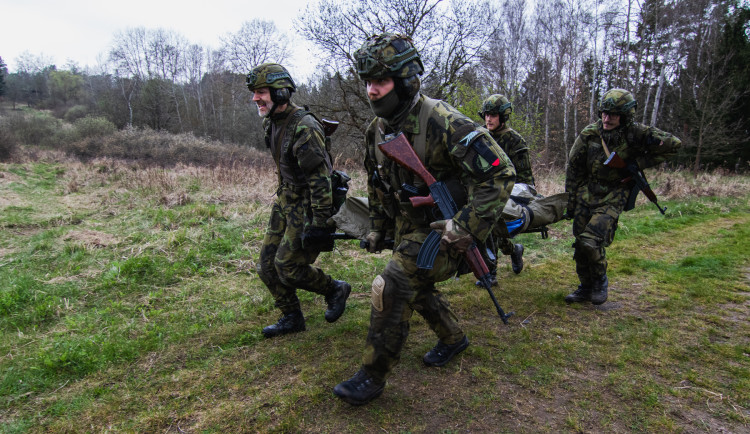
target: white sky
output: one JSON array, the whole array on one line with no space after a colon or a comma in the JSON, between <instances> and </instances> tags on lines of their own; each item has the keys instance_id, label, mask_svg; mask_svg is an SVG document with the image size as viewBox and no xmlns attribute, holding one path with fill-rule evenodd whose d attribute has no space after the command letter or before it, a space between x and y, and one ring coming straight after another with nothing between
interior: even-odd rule
<instances>
[{"instance_id":1,"label":"white sky","mask_svg":"<svg viewBox=\"0 0 750 434\"><path fill-rule=\"evenodd\" d=\"M299 81L304 81L311 72L304 70L310 67L308 44L296 36L293 29L293 23L311 0L119 0L0 0L0 56L7 65L9 72L17 72L17 58L25 51L35 56L42 55L62 69L70 60L82 67L94 67L100 63L98 59L105 59L116 33L130 28L143 27L150 29L161 28L174 31L194 43L205 47L220 48L220 38L238 31L244 22L258 19L274 21L278 29L293 38L294 58L285 64L294 78L301 74Z\"/></svg>"}]
</instances>

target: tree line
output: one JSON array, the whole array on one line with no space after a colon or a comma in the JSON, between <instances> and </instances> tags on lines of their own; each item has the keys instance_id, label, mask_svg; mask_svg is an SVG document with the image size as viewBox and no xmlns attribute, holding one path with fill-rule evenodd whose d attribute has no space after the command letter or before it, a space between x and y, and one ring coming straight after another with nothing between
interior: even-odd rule
<instances>
[{"instance_id":1,"label":"tree line","mask_svg":"<svg viewBox=\"0 0 750 434\"><path fill-rule=\"evenodd\" d=\"M342 122L334 140L335 157L360 160L362 133L372 116L361 81L354 71L353 53L369 35L389 31L411 35L426 67L422 82L424 94L448 101L475 120L483 99L494 93L504 93L514 104L511 126L528 140L536 166L563 167L577 132L597 118L597 99L612 86L632 90L638 102L637 121L675 133L685 144L675 163L696 170L719 167L747 171L750 158L750 3L745 0L620 0L603 4L590 0L554 0L533 3L526 0L317 0L299 15L293 36L279 31L271 21L256 18L224 37L218 49L193 44L176 32L160 29L134 28L115 33L106 59L94 69L70 64L60 68L40 56L22 55L16 72L9 72L0 58L0 96L14 108L24 105L48 110L70 121L87 115L104 117L120 128L131 126L178 133L189 132L202 137L263 149L261 125L244 80L251 67L267 61L284 64L291 56L292 37L304 38L316 47L316 73L298 87L294 102L307 105L321 116Z\"/></svg>"}]
</instances>

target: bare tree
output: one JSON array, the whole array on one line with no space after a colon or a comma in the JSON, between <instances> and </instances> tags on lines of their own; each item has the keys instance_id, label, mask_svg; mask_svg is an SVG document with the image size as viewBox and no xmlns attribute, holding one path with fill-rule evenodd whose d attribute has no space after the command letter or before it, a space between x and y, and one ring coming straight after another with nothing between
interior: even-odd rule
<instances>
[{"instance_id":1,"label":"bare tree","mask_svg":"<svg viewBox=\"0 0 750 434\"><path fill-rule=\"evenodd\" d=\"M273 22L266 20L255 19L243 23L241 27L237 32L228 34L222 38L222 50L226 61L230 67L232 72L246 74L257 65L268 62L284 63L289 53L289 44L288 39L284 34L280 33Z\"/></svg>"}]
</instances>

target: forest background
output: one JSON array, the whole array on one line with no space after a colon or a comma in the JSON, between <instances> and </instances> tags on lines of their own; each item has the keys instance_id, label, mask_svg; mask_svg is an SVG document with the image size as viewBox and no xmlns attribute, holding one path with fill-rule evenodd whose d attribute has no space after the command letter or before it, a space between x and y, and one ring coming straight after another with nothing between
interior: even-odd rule
<instances>
[{"instance_id":1,"label":"forest background","mask_svg":"<svg viewBox=\"0 0 750 434\"><path fill-rule=\"evenodd\" d=\"M448 101L476 120L481 101L492 93L506 94L515 105L511 124L529 142L535 167L562 168L578 131L597 118L596 101L608 88L621 87L632 91L638 101L637 120L674 133L685 144L674 164L696 171L720 167L734 171L747 171L750 154L750 75L750 7L747 0L647 1L626 0L602 3L586 0L558 0L536 3L525 0L490 1L404 0L323 0L312 2L298 18L294 32L316 46L319 54L309 61L316 71L304 82L299 79L295 102L307 105L321 116L342 122L333 147L337 158L361 160L361 135L371 115L361 80L354 72L352 55L368 35L390 30L412 36L424 61L423 92ZM178 33L160 28L133 28L115 34L106 61L94 68L48 64L44 56L27 53L17 60L18 70L10 73L0 59L0 96L14 108L25 106L46 110L55 117L71 122L88 117L91 123L191 134L206 139L263 149L260 119L244 84L247 71L257 64L270 61L283 63L290 57L291 36L279 31L271 20L253 19L225 37L218 50L193 44ZM0 143L0 154L8 156L14 145L25 140L52 141L54 134L26 135L6 133ZM3 122L23 122L11 117Z\"/></svg>"}]
</instances>

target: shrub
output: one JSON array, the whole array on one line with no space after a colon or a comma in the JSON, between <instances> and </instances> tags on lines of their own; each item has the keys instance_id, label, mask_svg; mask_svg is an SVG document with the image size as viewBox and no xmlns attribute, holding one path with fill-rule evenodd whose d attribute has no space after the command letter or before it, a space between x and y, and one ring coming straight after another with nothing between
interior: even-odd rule
<instances>
[{"instance_id":1,"label":"shrub","mask_svg":"<svg viewBox=\"0 0 750 434\"><path fill-rule=\"evenodd\" d=\"M67 110L63 116L63 119L68 122L74 122L88 115L88 108L83 105L75 105Z\"/></svg>"},{"instance_id":2,"label":"shrub","mask_svg":"<svg viewBox=\"0 0 750 434\"><path fill-rule=\"evenodd\" d=\"M74 125L74 129L80 138L96 137L110 135L117 131L116 126L110 121L103 117L86 116L75 121Z\"/></svg>"},{"instance_id":3,"label":"shrub","mask_svg":"<svg viewBox=\"0 0 750 434\"><path fill-rule=\"evenodd\" d=\"M60 121L44 112L35 112L27 114L15 114L7 117L7 129L16 137L17 143L22 144L38 146L50 146L54 144L53 139L56 133L60 128Z\"/></svg>"},{"instance_id":4,"label":"shrub","mask_svg":"<svg viewBox=\"0 0 750 434\"><path fill-rule=\"evenodd\" d=\"M0 118L0 161L4 162L10 160L17 147L18 141L14 133L8 125L7 118Z\"/></svg>"},{"instance_id":5,"label":"shrub","mask_svg":"<svg viewBox=\"0 0 750 434\"><path fill-rule=\"evenodd\" d=\"M67 146L66 151L82 159L105 157L118 159L135 160L146 166L170 167L180 164L214 167L221 166L230 167L236 164L245 165L257 163L266 165L273 164L268 154L259 150L231 145L196 137L191 134L174 134L146 129L127 129L107 135L89 136Z\"/></svg>"}]
</instances>

